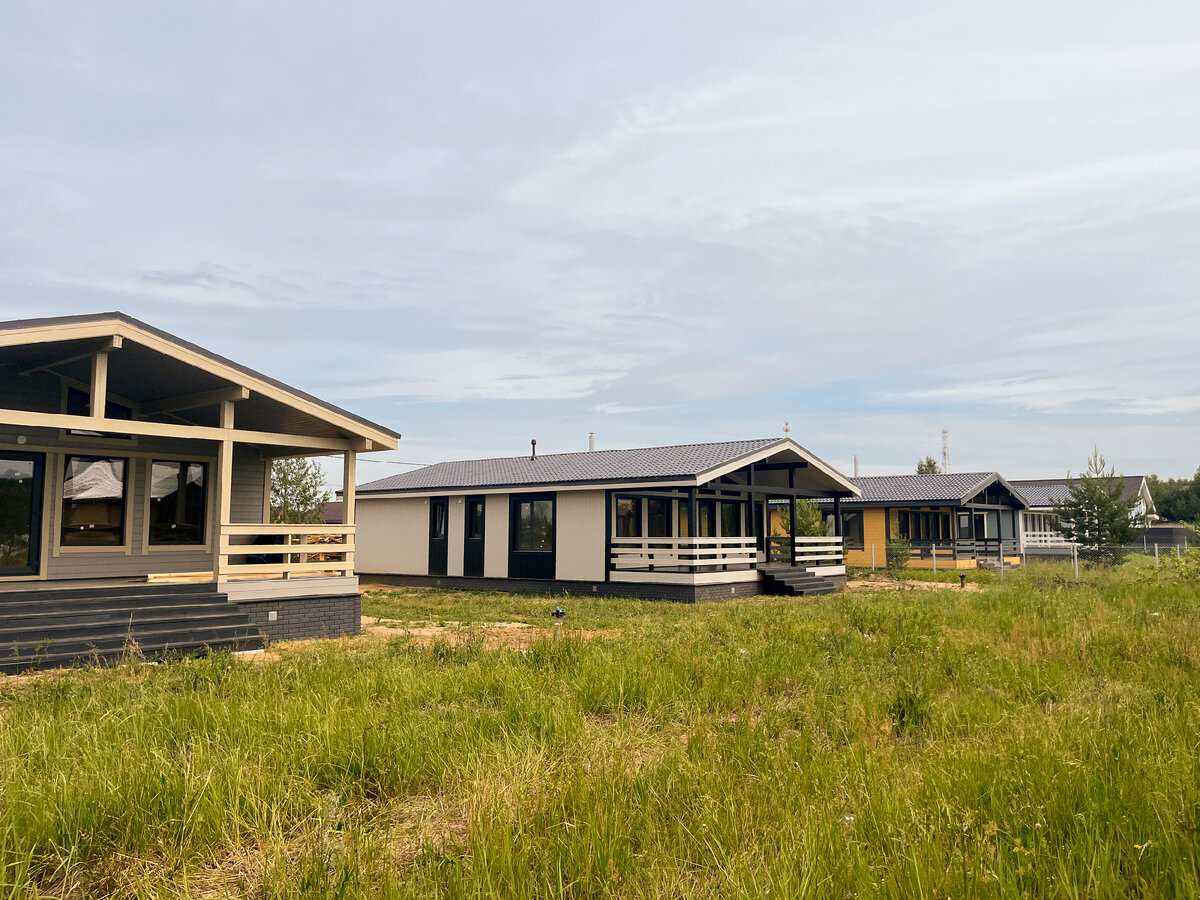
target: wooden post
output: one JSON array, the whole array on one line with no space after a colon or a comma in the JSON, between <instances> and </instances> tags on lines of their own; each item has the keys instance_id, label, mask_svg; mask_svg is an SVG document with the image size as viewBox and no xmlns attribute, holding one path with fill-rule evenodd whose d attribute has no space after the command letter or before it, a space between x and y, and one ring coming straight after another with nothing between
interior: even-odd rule
<instances>
[{"instance_id":1,"label":"wooden post","mask_svg":"<svg viewBox=\"0 0 1200 900\"><path fill-rule=\"evenodd\" d=\"M796 565L796 527L797 523L796 512L796 498L793 493L789 498L789 504L790 526L789 533L790 555L790 562L793 569ZM791 474L791 469L788 473Z\"/></svg>"},{"instance_id":2,"label":"wooden post","mask_svg":"<svg viewBox=\"0 0 1200 900\"><path fill-rule=\"evenodd\" d=\"M347 450L344 454L343 498L342 525L355 525L356 453L352 450ZM353 574L354 551L344 552L344 559L348 567L344 574L348 577ZM344 539L347 543L355 544L355 537L347 534Z\"/></svg>"},{"instance_id":3,"label":"wooden post","mask_svg":"<svg viewBox=\"0 0 1200 900\"><path fill-rule=\"evenodd\" d=\"M225 526L230 525L231 511L232 477L234 442L228 439L218 442L217 479L216 551L214 555L214 580L219 583L224 576L228 561L228 555L221 550ZM231 430L234 426L234 403L230 401L223 401L220 406L220 428Z\"/></svg>"},{"instance_id":4,"label":"wooden post","mask_svg":"<svg viewBox=\"0 0 1200 900\"><path fill-rule=\"evenodd\" d=\"M108 351L100 351L93 356L90 392L90 417L97 420L105 418L107 401Z\"/></svg>"}]
</instances>

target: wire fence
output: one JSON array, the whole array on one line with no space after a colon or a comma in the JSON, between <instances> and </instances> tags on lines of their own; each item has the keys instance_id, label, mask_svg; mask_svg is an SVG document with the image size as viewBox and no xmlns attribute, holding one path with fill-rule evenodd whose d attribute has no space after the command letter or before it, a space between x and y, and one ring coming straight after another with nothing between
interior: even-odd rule
<instances>
[{"instance_id":1,"label":"wire fence","mask_svg":"<svg viewBox=\"0 0 1200 900\"><path fill-rule=\"evenodd\" d=\"M866 544L859 548L847 547L847 564L855 568L898 572L920 570L936 573L958 573L990 569L1002 578L1007 573L1056 569L1065 580L1082 581L1089 573L1114 570L1119 567L1157 569L1174 561L1182 561L1189 551L1200 550L1200 545L1185 538L1175 543L1138 542L1126 545L1084 545L1062 541L1054 544L1024 545L1014 539L995 539L972 541L891 542L886 544Z\"/></svg>"}]
</instances>

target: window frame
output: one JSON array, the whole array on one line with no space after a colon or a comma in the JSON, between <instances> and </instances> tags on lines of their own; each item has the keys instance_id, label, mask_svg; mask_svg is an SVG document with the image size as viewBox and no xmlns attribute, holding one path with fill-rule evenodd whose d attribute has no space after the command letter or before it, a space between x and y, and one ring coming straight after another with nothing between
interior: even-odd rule
<instances>
[{"instance_id":1,"label":"window frame","mask_svg":"<svg viewBox=\"0 0 1200 900\"><path fill-rule=\"evenodd\" d=\"M486 512L486 500L479 497L471 497L466 500L466 513L464 525L465 540L472 541L482 541L485 536ZM479 514L477 518L473 515L477 507ZM474 527L478 523L477 533Z\"/></svg>"},{"instance_id":2,"label":"window frame","mask_svg":"<svg viewBox=\"0 0 1200 900\"><path fill-rule=\"evenodd\" d=\"M645 539L647 529L645 522L645 504L642 497L633 496L626 494L615 494L613 502L613 537L621 539ZM621 521L630 521L629 517L621 516L621 505L623 501L632 504L632 521L636 532L632 534L621 534Z\"/></svg>"},{"instance_id":3,"label":"window frame","mask_svg":"<svg viewBox=\"0 0 1200 900\"><path fill-rule=\"evenodd\" d=\"M138 435L96 432L85 427L60 429L59 434L60 439L67 442L73 442L84 438L88 443L106 447L130 448L138 446ZM70 398L71 390L85 395L90 409L91 385L60 375L61 390L60 411L63 415L69 415ZM130 410L129 421L136 421L141 418L137 404L121 396L109 393L106 397L106 412L111 405ZM80 425L87 424L85 419Z\"/></svg>"},{"instance_id":4,"label":"window frame","mask_svg":"<svg viewBox=\"0 0 1200 900\"><path fill-rule=\"evenodd\" d=\"M539 494L535 495L515 496L511 500L510 547L510 552L524 554L554 554L556 549L557 504L555 494ZM550 504L550 520L549 547L524 547L520 545L521 533L521 522L520 507L525 504L546 503ZM530 522L534 520L531 508Z\"/></svg>"},{"instance_id":5,"label":"window frame","mask_svg":"<svg viewBox=\"0 0 1200 900\"><path fill-rule=\"evenodd\" d=\"M215 468L216 459L200 457L185 459L150 456L145 459L144 504L142 523L142 548L144 553L163 552L211 552L212 544L212 524L215 513L214 496L211 487L212 474ZM202 540L195 543L154 543L151 538L151 512L153 504L152 490L153 486L153 468L156 463L175 463L183 465L201 465L204 470L204 484L203 521L201 527Z\"/></svg>"},{"instance_id":6,"label":"window frame","mask_svg":"<svg viewBox=\"0 0 1200 900\"><path fill-rule=\"evenodd\" d=\"M54 494L57 502L57 514L53 529L54 556L64 553L110 553L119 552L129 556L132 552L132 518L133 504L131 496L131 486L135 484L136 472L135 463L138 457L85 451L71 451L63 450L57 468ZM109 460L121 460L125 465L122 487L121 542L113 545L76 545L63 542L66 506L65 488L68 464L72 459Z\"/></svg>"}]
</instances>

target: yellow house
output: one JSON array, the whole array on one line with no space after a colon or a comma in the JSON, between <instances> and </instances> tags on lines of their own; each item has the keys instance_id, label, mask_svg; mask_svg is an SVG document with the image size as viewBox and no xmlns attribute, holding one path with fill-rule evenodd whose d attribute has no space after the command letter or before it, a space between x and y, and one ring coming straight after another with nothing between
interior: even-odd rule
<instances>
[{"instance_id":1,"label":"yellow house","mask_svg":"<svg viewBox=\"0 0 1200 900\"><path fill-rule=\"evenodd\" d=\"M890 539L908 538L911 548L910 568L968 569L991 564L1020 564L1019 514L1028 508L1027 500L996 472L863 477L850 479L860 491L860 496L841 501L841 530L844 537L845 562L849 566L883 568L887 560L887 544ZM833 516L831 504L822 503L828 516Z\"/></svg>"}]
</instances>

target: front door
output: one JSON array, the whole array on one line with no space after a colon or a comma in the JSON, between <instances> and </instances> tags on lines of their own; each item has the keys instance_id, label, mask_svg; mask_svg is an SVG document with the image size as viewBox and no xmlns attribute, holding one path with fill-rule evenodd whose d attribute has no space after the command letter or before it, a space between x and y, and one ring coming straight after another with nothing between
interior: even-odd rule
<instances>
[{"instance_id":1,"label":"front door","mask_svg":"<svg viewBox=\"0 0 1200 900\"><path fill-rule=\"evenodd\" d=\"M41 525L44 473L44 454L4 452L0 454L0 576L39 575Z\"/></svg>"},{"instance_id":2,"label":"front door","mask_svg":"<svg viewBox=\"0 0 1200 900\"><path fill-rule=\"evenodd\" d=\"M475 496L466 499L464 551L464 575L470 577L482 577L484 573L485 497Z\"/></svg>"},{"instance_id":3,"label":"front door","mask_svg":"<svg viewBox=\"0 0 1200 900\"><path fill-rule=\"evenodd\" d=\"M447 575L448 545L448 521L449 499L445 497L436 497L430 499L430 519L428 575L443 576Z\"/></svg>"}]
</instances>

